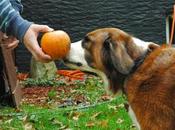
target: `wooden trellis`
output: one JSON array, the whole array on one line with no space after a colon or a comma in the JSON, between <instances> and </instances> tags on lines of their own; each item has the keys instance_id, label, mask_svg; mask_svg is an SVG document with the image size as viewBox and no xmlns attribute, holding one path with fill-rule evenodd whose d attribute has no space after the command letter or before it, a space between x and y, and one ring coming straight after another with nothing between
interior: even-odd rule
<instances>
[{"instance_id":1,"label":"wooden trellis","mask_svg":"<svg viewBox=\"0 0 175 130\"><path fill-rule=\"evenodd\" d=\"M9 49L6 49L6 48L4 44L1 44L1 50L3 66L3 70L4 74L3 75L5 83L4 86L0 85L0 86L6 88L4 89L9 89L10 94L12 101L12 103L11 103L14 107L18 107L20 104L20 103L22 96L21 89L18 79L17 81L16 69L14 59L13 50Z\"/></svg>"}]
</instances>

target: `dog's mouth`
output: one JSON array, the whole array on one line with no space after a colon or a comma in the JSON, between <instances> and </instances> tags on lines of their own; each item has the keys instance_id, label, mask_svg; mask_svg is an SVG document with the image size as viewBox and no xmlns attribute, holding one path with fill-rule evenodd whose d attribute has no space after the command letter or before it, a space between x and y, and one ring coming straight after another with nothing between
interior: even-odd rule
<instances>
[{"instance_id":1,"label":"dog's mouth","mask_svg":"<svg viewBox=\"0 0 175 130\"><path fill-rule=\"evenodd\" d=\"M66 66L67 64L68 68L70 66L75 66L79 67L83 66L83 64L79 62L75 62L67 60L68 59L63 59L63 60Z\"/></svg>"},{"instance_id":2,"label":"dog's mouth","mask_svg":"<svg viewBox=\"0 0 175 130\"><path fill-rule=\"evenodd\" d=\"M94 72L95 69L94 69L89 66L83 65L82 63L78 62L71 61L67 59L65 59L63 60L65 65L70 68L73 69L78 69L84 71L90 72Z\"/></svg>"}]
</instances>

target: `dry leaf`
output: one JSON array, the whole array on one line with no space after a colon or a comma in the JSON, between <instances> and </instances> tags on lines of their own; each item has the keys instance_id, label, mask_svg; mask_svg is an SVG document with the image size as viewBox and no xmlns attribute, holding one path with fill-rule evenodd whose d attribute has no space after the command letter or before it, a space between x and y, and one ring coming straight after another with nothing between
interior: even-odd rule
<instances>
[{"instance_id":1,"label":"dry leaf","mask_svg":"<svg viewBox=\"0 0 175 130\"><path fill-rule=\"evenodd\" d=\"M126 106L122 103L117 106L119 108L124 108Z\"/></svg>"},{"instance_id":2,"label":"dry leaf","mask_svg":"<svg viewBox=\"0 0 175 130\"><path fill-rule=\"evenodd\" d=\"M22 119L23 122L26 122L28 117L26 114Z\"/></svg>"},{"instance_id":3,"label":"dry leaf","mask_svg":"<svg viewBox=\"0 0 175 130\"><path fill-rule=\"evenodd\" d=\"M61 122L55 118L53 118L49 120L52 121L52 124L57 125L58 125L59 129L60 130L72 130L68 128L68 126L63 124L63 122Z\"/></svg>"},{"instance_id":4,"label":"dry leaf","mask_svg":"<svg viewBox=\"0 0 175 130\"><path fill-rule=\"evenodd\" d=\"M49 120L53 123L51 124L57 125L61 127L64 126L62 122L58 121L56 118L53 118Z\"/></svg>"},{"instance_id":5,"label":"dry leaf","mask_svg":"<svg viewBox=\"0 0 175 130\"><path fill-rule=\"evenodd\" d=\"M85 126L87 127L91 127L95 126L95 123L93 122L88 122L88 124L87 122Z\"/></svg>"},{"instance_id":6,"label":"dry leaf","mask_svg":"<svg viewBox=\"0 0 175 130\"><path fill-rule=\"evenodd\" d=\"M107 101L112 99L113 98L109 95L105 94L106 95L102 95L101 98L103 101Z\"/></svg>"},{"instance_id":7,"label":"dry leaf","mask_svg":"<svg viewBox=\"0 0 175 130\"><path fill-rule=\"evenodd\" d=\"M24 81L22 80L26 80L29 76L29 74L27 73L18 73L17 76L18 79Z\"/></svg>"},{"instance_id":8,"label":"dry leaf","mask_svg":"<svg viewBox=\"0 0 175 130\"><path fill-rule=\"evenodd\" d=\"M35 129L32 123L29 122L24 125L24 130L35 130Z\"/></svg>"},{"instance_id":9,"label":"dry leaf","mask_svg":"<svg viewBox=\"0 0 175 130\"><path fill-rule=\"evenodd\" d=\"M72 119L76 121L78 121L80 116L83 114L79 112L73 112L72 115Z\"/></svg>"},{"instance_id":10,"label":"dry leaf","mask_svg":"<svg viewBox=\"0 0 175 130\"><path fill-rule=\"evenodd\" d=\"M124 120L119 118L116 122L118 124L120 124L124 122Z\"/></svg>"},{"instance_id":11,"label":"dry leaf","mask_svg":"<svg viewBox=\"0 0 175 130\"><path fill-rule=\"evenodd\" d=\"M104 127L108 127L108 120L101 120L103 121L99 121L98 124L100 126L104 128Z\"/></svg>"},{"instance_id":12,"label":"dry leaf","mask_svg":"<svg viewBox=\"0 0 175 130\"><path fill-rule=\"evenodd\" d=\"M65 128L67 129L63 129L66 130L73 130L70 128Z\"/></svg>"},{"instance_id":13,"label":"dry leaf","mask_svg":"<svg viewBox=\"0 0 175 130\"><path fill-rule=\"evenodd\" d=\"M74 116L73 119L73 120L78 121L79 117L78 116Z\"/></svg>"},{"instance_id":14,"label":"dry leaf","mask_svg":"<svg viewBox=\"0 0 175 130\"><path fill-rule=\"evenodd\" d=\"M117 109L117 107L116 106L108 105L108 109L118 110Z\"/></svg>"},{"instance_id":15,"label":"dry leaf","mask_svg":"<svg viewBox=\"0 0 175 130\"><path fill-rule=\"evenodd\" d=\"M67 125L63 125L63 126L58 129L60 130L65 130L69 129Z\"/></svg>"},{"instance_id":16,"label":"dry leaf","mask_svg":"<svg viewBox=\"0 0 175 130\"><path fill-rule=\"evenodd\" d=\"M5 124L10 124L11 123L13 119L8 119L10 120L5 121Z\"/></svg>"},{"instance_id":17,"label":"dry leaf","mask_svg":"<svg viewBox=\"0 0 175 130\"><path fill-rule=\"evenodd\" d=\"M101 114L103 112L98 112L96 113L91 116L91 119L93 120Z\"/></svg>"}]
</instances>

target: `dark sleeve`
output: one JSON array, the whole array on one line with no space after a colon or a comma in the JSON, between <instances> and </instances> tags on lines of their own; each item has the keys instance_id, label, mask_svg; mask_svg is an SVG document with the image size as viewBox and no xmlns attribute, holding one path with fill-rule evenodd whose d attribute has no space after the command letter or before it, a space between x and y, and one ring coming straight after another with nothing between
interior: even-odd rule
<instances>
[{"instance_id":1,"label":"dark sleeve","mask_svg":"<svg viewBox=\"0 0 175 130\"><path fill-rule=\"evenodd\" d=\"M12 6L16 11L20 12L20 15L22 13L23 9L23 5L22 5L20 0L10 0L10 2Z\"/></svg>"},{"instance_id":2,"label":"dark sleeve","mask_svg":"<svg viewBox=\"0 0 175 130\"><path fill-rule=\"evenodd\" d=\"M19 40L22 42L23 40L23 38L25 34L29 27L32 23L22 18L19 12L20 11L22 10L22 6L20 6L20 2L18 2L18 7L17 5L13 5L13 7L9 0L3 0L1 1L0 2L0 30L8 35L13 35Z\"/></svg>"}]
</instances>

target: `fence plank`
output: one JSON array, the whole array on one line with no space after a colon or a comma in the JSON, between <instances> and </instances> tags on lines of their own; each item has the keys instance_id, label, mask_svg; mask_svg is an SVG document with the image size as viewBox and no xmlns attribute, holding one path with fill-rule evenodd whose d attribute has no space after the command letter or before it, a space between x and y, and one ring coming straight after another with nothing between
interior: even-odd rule
<instances>
[{"instance_id":1,"label":"fence plank","mask_svg":"<svg viewBox=\"0 0 175 130\"><path fill-rule=\"evenodd\" d=\"M7 81L7 85L3 87L9 87L11 94L12 94L13 104L15 107L19 107L22 97L22 94L20 85L17 79L16 73L16 69L14 61L13 54L12 56L13 51L9 49L6 49L4 45L2 43L1 45L3 58L4 66L4 70L6 77L5 75L6 79L5 80Z\"/></svg>"}]
</instances>

